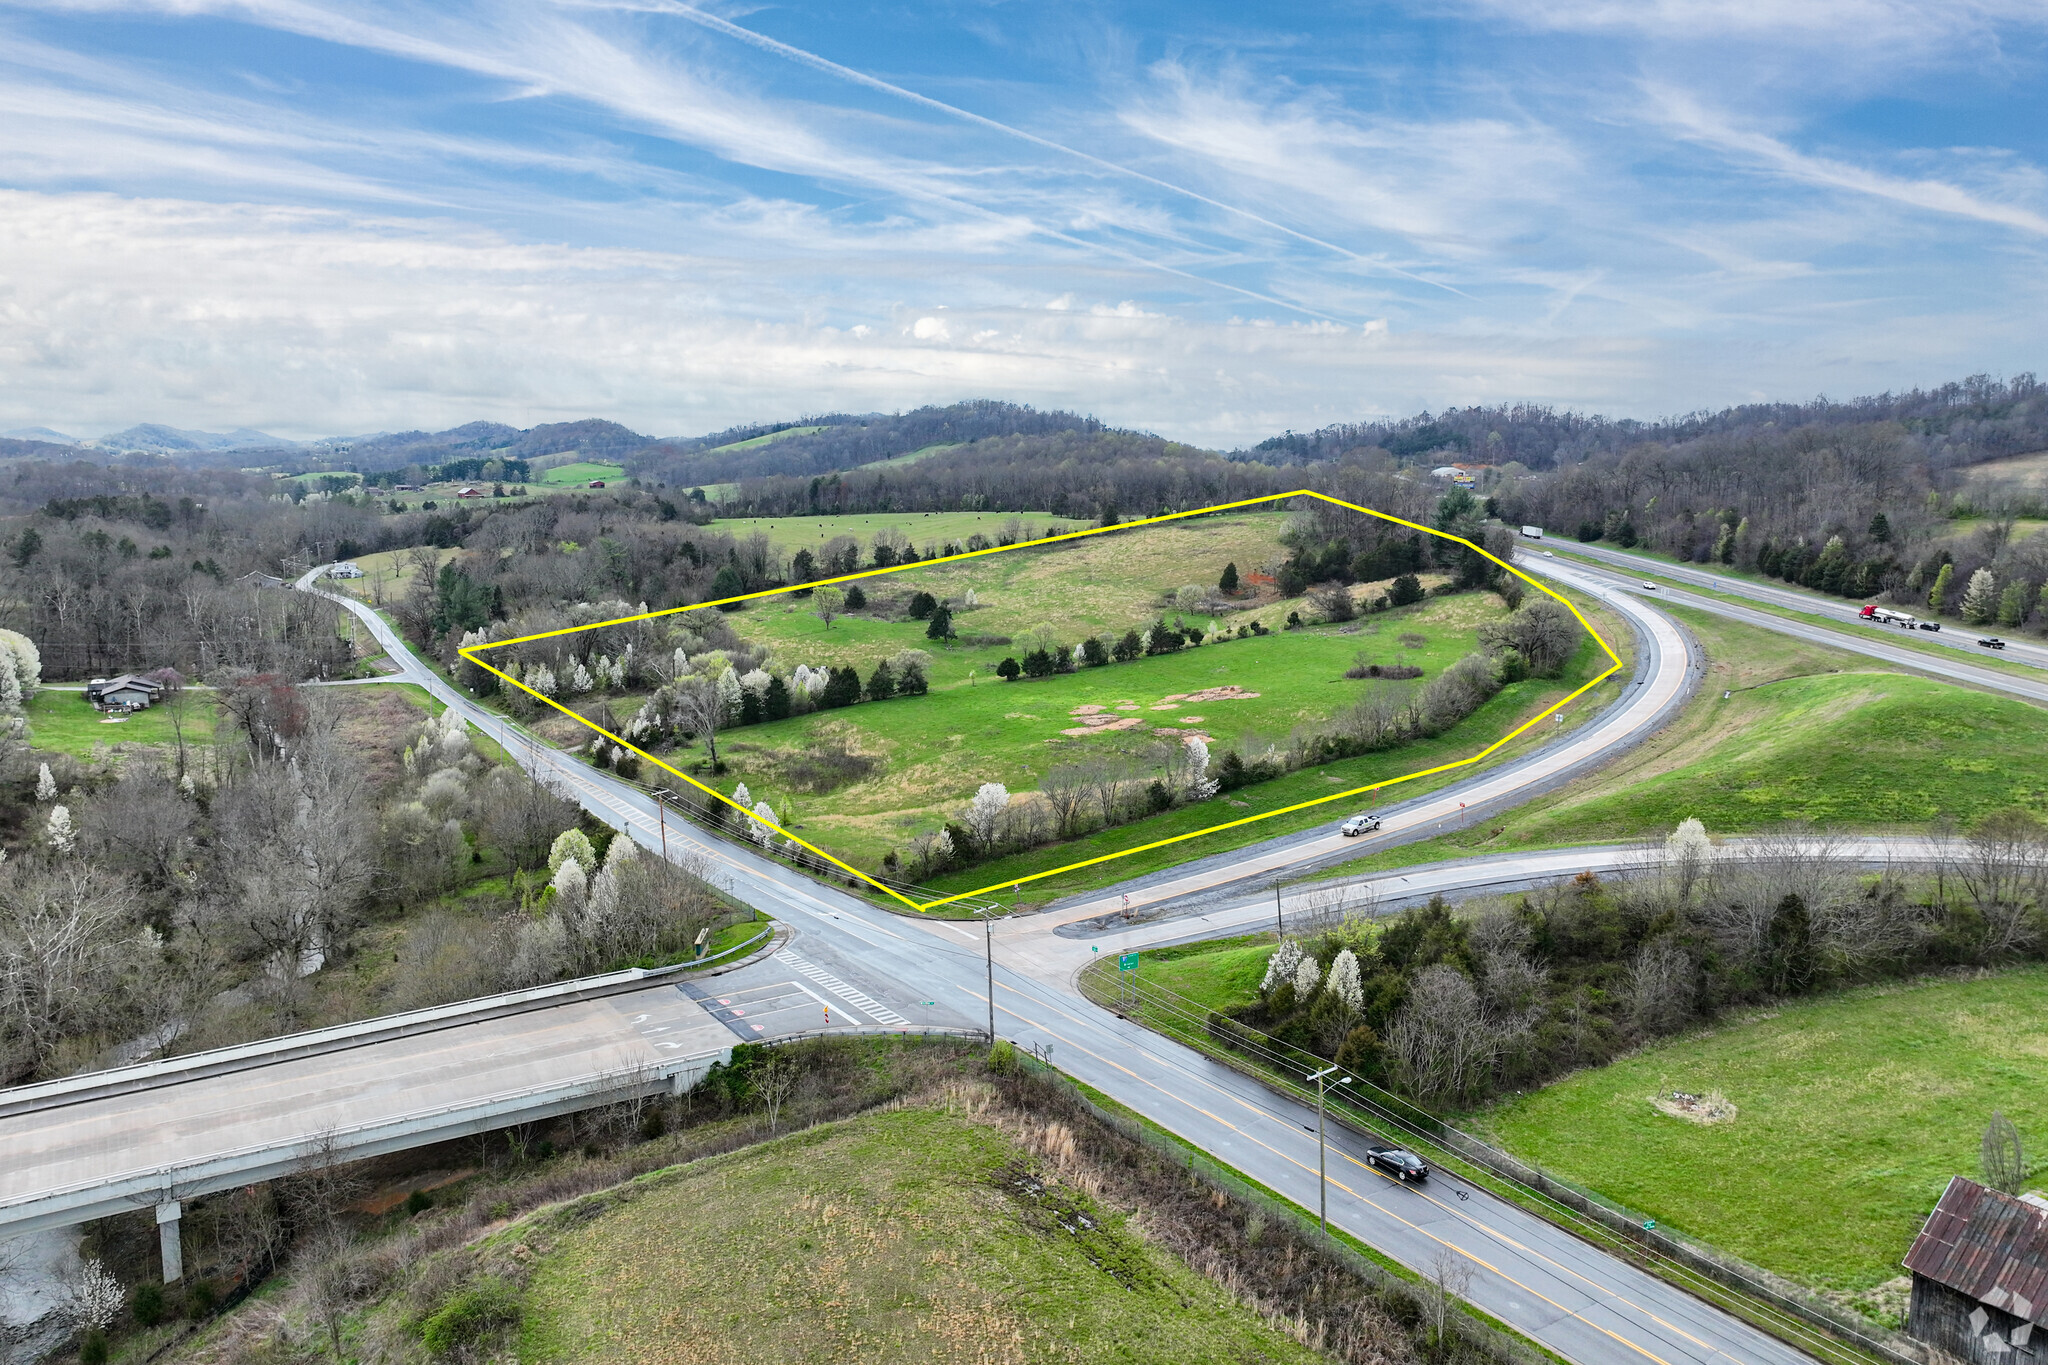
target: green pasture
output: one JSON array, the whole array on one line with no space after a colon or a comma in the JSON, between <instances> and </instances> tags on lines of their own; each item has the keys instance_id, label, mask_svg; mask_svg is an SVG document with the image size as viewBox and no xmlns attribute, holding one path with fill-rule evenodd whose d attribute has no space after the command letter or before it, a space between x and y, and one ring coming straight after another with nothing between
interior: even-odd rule
<instances>
[{"instance_id":1,"label":"green pasture","mask_svg":"<svg viewBox=\"0 0 2048 1365\"><path fill-rule=\"evenodd\" d=\"M1530 680L1509 686L1470 717L1443 734L1386 751L1304 769L1230 794L1064 842L933 877L930 884L944 893L958 893L1057 868L1363 786L1439 767L1471 756L1548 707L1608 665L1589 640L1561 680ZM1345 803L1315 806L1039 881L1022 896L1035 903L1096 888L1259 841L1329 822L1350 811L1410 798L1471 775L1473 767L1425 776ZM1611 682L1569 708L1566 724L1580 722L1614 699ZM1555 737L1539 727L1486 760L1489 766Z\"/></svg>"},{"instance_id":2,"label":"green pasture","mask_svg":"<svg viewBox=\"0 0 2048 1365\"><path fill-rule=\"evenodd\" d=\"M946 564L915 565L857 580L870 605L864 612L838 618L828 627L816 617L814 599L784 593L752 603L727 619L743 636L774 647L780 662L857 663L865 671L876 660L905 647L937 648L925 640L926 623L902 619L910 596L922 590L951 604L959 636L1010 636L1014 642L984 660L964 645L946 652L964 661L947 676L956 678L1032 647L1024 637L1044 626L1069 645L1091 635L1109 636L1174 615L1165 598L1185 585L1212 589L1229 562L1248 574L1254 566L1280 562L1286 552L1277 539L1285 524L1282 513L1221 515L1040 547L1006 549ZM1297 600L1227 615L1231 627L1257 619L1277 629ZM980 529L993 533L1010 519L1005 514L933 514L933 518L997 518ZM759 519L767 527L782 521L861 523L871 518ZM979 605L965 607L967 591L974 591ZM714 530L741 524L717 522Z\"/></svg>"},{"instance_id":3,"label":"green pasture","mask_svg":"<svg viewBox=\"0 0 2048 1365\"><path fill-rule=\"evenodd\" d=\"M928 1106L879 1111L645 1178L596 1215L556 1234L533 1269L517 1358L530 1362L746 1360L763 1364L820 1360L1045 1361L1175 1365L1312 1362L1325 1358L1263 1324L1260 1317L1085 1195L1054 1187L1059 1201L1089 1216L1063 1222L1033 1200L1016 1199L1000 1173L1027 1158L1006 1137L961 1115Z\"/></svg>"},{"instance_id":4,"label":"green pasture","mask_svg":"<svg viewBox=\"0 0 2048 1365\"><path fill-rule=\"evenodd\" d=\"M31 729L33 747L88 757L97 743L111 746L122 744L173 745L178 741L168 706L158 706L133 714L124 721L112 723L87 703L83 692L40 689L23 711ZM190 691L183 701L185 741L189 745L211 740L214 710L210 692Z\"/></svg>"},{"instance_id":5,"label":"green pasture","mask_svg":"<svg viewBox=\"0 0 2048 1365\"><path fill-rule=\"evenodd\" d=\"M787 428L760 436L710 449L704 453L709 454L756 448L789 438L817 433L828 429L820 424Z\"/></svg>"},{"instance_id":6,"label":"green pasture","mask_svg":"<svg viewBox=\"0 0 2048 1365\"><path fill-rule=\"evenodd\" d=\"M532 482L556 486L568 486L586 483L592 480L622 480L627 477L625 468L619 464L579 461L547 470Z\"/></svg>"},{"instance_id":7,"label":"green pasture","mask_svg":"<svg viewBox=\"0 0 2048 1365\"><path fill-rule=\"evenodd\" d=\"M1861 1290L1899 1276L1899 1262L1951 1174L1976 1175L1980 1138L1994 1108L2017 1124L2030 1152L2048 1142L2048 969L2029 967L1979 979L1933 981L1846 993L1738 1018L1510 1100L1482 1116L1486 1128L1515 1153L1677 1228L1788 1277L1828 1289ZM1671 1092L1722 1092L1738 1110L1732 1121L1705 1126L1659 1112L1650 1101Z\"/></svg>"},{"instance_id":8,"label":"green pasture","mask_svg":"<svg viewBox=\"0 0 2048 1365\"><path fill-rule=\"evenodd\" d=\"M992 542L1010 526L1037 528L1042 535L1086 528L1088 522L1035 513L978 512L886 513L879 512L820 516L718 518L707 529L744 539L757 532L766 533L779 552L788 555L806 547L816 552L832 539L842 535L854 538L862 547L864 565L871 556L872 537L884 529L897 529L922 552L928 546L939 547L948 542L964 545L978 531Z\"/></svg>"},{"instance_id":9,"label":"green pasture","mask_svg":"<svg viewBox=\"0 0 2048 1365\"><path fill-rule=\"evenodd\" d=\"M1027 646L934 651L933 690L924 697L873 702L729 731L720 751L753 794L787 815L792 801L808 838L843 856L871 860L951 814L986 780L1020 792L1035 788L1049 768L1113 754L1141 760L1147 747L1199 732L1220 746L1252 733L1281 743L1296 726L1317 726L1379 684L1341 676L1361 652L1376 662L1417 664L1430 676L1476 647L1477 625L1505 611L1491 594L1438 599L1372 618L1353 634L1325 626L1205 644L1200 647L1045 679L1003 683L992 670L1004 654L1020 655ZM876 775L820 796L795 793L784 776L790 766L833 744L882 763ZM1356 771L1411 771L1413 752L1443 752L1446 738L1424 745L1293 775L1258 790L1257 807L1270 809L1273 789L1320 795ZM922 623L864 622L863 643L876 655L922 641ZM1483 710L1495 724L1556 684L1522 683ZM1081 733L1080 707L1095 706L1138 724L1122 731ZM1253 808L1235 796L1205 804L1195 829ZM1254 697L1185 702L1166 700L1224 686L1242 687ZM785 662L844 663L852 651L783 654ZM1100 836L1118 848L1140 842L1127 826ZM1470 751L1470 720L1451 733ZM1415 648L1398 641L1402 634L1420 637Z\"/></svg>"},{"instance_id":10,"label":"green pasture","mask_svg":"<svg viewBox=\"0 0 2048 1365\"><path fill-rule=\"evenodd\" d=\"M963 443L957 442L930 445L899 455L865 463L858 468L863 469L892 468L912 464L934 455L957 448Z\"/></svg>"}]
</instances>

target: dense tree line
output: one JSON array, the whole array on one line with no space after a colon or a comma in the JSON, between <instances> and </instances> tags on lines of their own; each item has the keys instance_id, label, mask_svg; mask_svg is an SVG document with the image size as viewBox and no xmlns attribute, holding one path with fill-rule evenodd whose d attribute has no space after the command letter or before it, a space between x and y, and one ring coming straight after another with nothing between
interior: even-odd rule
<instances>
[{"instance_id":1,"label":"dense tree line","mask_svg":"<svg viewBox=\"0 0 2048 1365\"><path fill-rule=\"evenodd\" d=\"M2026 811L1991 814L1965 836L1944 836L1937 866L1867 874L1836 838L1794 826L1725 849L1714 845L1696 821L1686 821L1661 846L1645 848L1635 869L1608 881L1585 873L1471 916L1459 916L1439 897L1374 929L1360 918L1336 923L1335 902L1307 910L1305 932L1275 951L1254 1005L1211 1019L1211 1035L1231 1046L1252 1045L1251 1029L1432 1104L1471 1105L1502 1089L1536 1085L1577 1067L1601 1064L1643 1041L1684 1029L1736 1006L1936 968L1995 964L2039 957L2048 944L2048 828Z\"/></svg>"},{"instance_id":2,"label":"dense tree line","mask_svg":"<svg viewBox=\"0 0 2048 1365\"><path fill-rule=\"evenodd\" d=\"M1098 420L1062 411L1040 412L1030 407L994 400L976 400L943 407L929 406L903 414L858 416L834 414L767 426L742 428L691 441L662 441L639 450L628 462L632 472L674 485L721 483L774 476L807 476L845 470L942 444L979 442L990 438L1073 432L1091 436L1105 430ZM775 432L818 425L824 430L791 435L741 450L728 447Z\"/></svg>"},{"instance_id":3,"label":"dense tree line","mask_svg":"<svg viewBox=\"0 0 2048 1365\"><path fill-rule=\"evenodd\" d=\"M1238 456L1271 464L1309 464L1331 461L1357 450L1377 449L1414 462L1466 461L1499 465L1515 462L1530 471L1569 468L1600 456L1616 457L1641 447L1676 448L1702 443L1772 443L1793 432L1831 433L1844 428L1884 425L1896 428L1909 445L1912 458L1937 475L1988 460L2048 448L2048 387L2024 372L2005 382L1982 375L1921 390L1836 401L1822 397L1803 404L1753 404L1647 422L1557 411L1546 406L1525 404L1453 409L1398 419L1335 425L1305 434L1288 433L1267 439Z\"/></svg>"},{"instance_id":4,"label":"dense tree line","mask_svg":"<svg viewBox=\"0 0 2048 1365\"><path fill-rule=\"evenodd\" d=\"M136 755L120 767L39 753L21 728L0 738L0 818L18 832L0 869L0 1084L74 1070L123 1056L200 1048L333 1019L336 997L321 991L322 973L350 962L366 925L412 920L376 1001L341 992L344 1008L410 1009L676 954L728 907L692 876L585 822L573 804L512 768L493 765L476 752L454 712L422 722L401 702L364 716L349 709L369 704L261 674L236 676L211 698L187 692L176 706L219 706L213 739L160 764ZM509 874L510 893L441 909L441 898L484 873Z\"/></svg>"}]
</instances>

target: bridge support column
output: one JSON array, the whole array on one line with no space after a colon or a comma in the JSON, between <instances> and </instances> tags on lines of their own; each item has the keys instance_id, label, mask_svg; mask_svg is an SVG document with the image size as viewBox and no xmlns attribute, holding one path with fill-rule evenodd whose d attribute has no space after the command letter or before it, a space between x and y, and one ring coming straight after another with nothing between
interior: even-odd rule
<instances>
[{"instance_id":1,"label":"bridge support column","mask_svg":"<svg viewBox=\"0 0 2048 1365\"><path fill-rule=\"evenodd\" d=\"M181 1279L183 1274L182 1251L180 1228L182 1206L179 1201L170 1201L156 1205L156 1215L159 1228L160 1246L164 1282L168 1284Z\"/></svg>"}]
</instances>

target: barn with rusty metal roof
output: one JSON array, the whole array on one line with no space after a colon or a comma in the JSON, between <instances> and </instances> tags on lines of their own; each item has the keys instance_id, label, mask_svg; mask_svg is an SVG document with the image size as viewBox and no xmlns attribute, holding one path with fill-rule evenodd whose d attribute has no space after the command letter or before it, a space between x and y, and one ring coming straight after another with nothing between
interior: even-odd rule
<instances>
[{"instance_id":1,"label":"barn with rusty metal roof","mask_svg":"<svg viewBox=\"0 0 2048 1365\"><path fill-rule=\"evenodd\" d=\"M2024 1365L2035 1360L2048 1336L2036 1329L2048 1326L2048 1201L2036 1194L2014 1197L1962 1177L1952 1178L1904 1261L1913 1278L1906 1330L1912 1336L1974 1365Z\"/></svg>"}]
</instances>

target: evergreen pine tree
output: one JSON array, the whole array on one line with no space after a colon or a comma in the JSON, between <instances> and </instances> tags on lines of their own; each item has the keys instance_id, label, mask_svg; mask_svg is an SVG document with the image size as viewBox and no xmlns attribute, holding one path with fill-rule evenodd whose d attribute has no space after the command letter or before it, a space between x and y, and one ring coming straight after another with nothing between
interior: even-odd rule
<instances>
[{"instance_id":1,"label":"evergreen pine tree","mask_svg":"<svg viewBox=\"0 0 2048 1365\"><path fill-rule=\"evenodd\" d=\"M1947 599L1951 590L1953 574L1953 565L1945 562L1940 568L1928 596L1928 606L1930 610L1939 613L1945 611Z\"/></svg>"}]
</instances>

